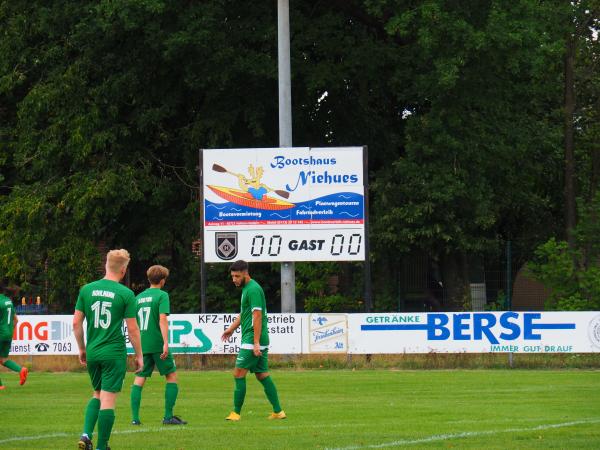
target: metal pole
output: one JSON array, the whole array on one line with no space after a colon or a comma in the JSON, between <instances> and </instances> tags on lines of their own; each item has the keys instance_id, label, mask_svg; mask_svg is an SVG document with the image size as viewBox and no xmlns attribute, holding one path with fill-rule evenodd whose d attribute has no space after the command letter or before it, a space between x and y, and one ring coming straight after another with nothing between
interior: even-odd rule
<instances>
[{"instance_id":1,"label":"metal pole","mask_svg":"<svg viewBox=\"0 0 600 450\"><path fill-rule=\"evenodd\" d=\"M368 149L365 145L363 148L363 165L364 199L364 206L365 210L364 215L365 219L364 223L365 245L364 278L365 276L364 286L365 308L366 312L371 312L373 308L371 281L370 252L369 225L369 193L368 170Z\"/></svg>"},{"instance_id":2,"label":"metal pole","mask_svg":"<svg viewBox=\"0 0 600 450\"><path fill-rule=\"evenodd\" d=\"M506 303L506 307L508 311L512 311L512 264L511 266L512 259L511 242L509 239L506 243Z\"/></svg>"},{"instance_id":3,"label":"metal pole","mask_svg":"<svg viewBox=\"0 0 600 450\"><path fill-rule=\"evenodd\" d=\"M201 250L200 259L200 312L205 315L206 311L206 270L204 244L204 207L203 184L203 151L199 150L199 166L198 170L199 176L199 188L200 210L200 237L201 241L200 252Z\"/></svg>"},{"instance_id":4,"label":"metal pole","mask_svg":"<svg viewBox=\"0 0 600 450\"><path fill-rule=\"evenodd\" d=\"M279 96L279 143L280 147L292 147L292 123L291 100L291 79L290 46L289 5L289 0L278 0L278 74ZM281 275L281 312L292 313L296 311L295 296L295 264L292 262L282 262L280 271Z\"/></svg>"}]
</instances>

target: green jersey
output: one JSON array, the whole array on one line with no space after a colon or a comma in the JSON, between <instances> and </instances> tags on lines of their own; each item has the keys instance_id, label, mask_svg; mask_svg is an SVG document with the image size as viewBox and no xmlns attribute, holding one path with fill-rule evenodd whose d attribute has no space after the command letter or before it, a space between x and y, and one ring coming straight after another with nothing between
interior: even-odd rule
<instances>
[{"instance_id":1,"label":"green jersey","mask_svg":"<svg viewBox=\"0 0 600 450\"><path fill-rule=\"evenodd\" d=\"M134 318L136 313L134 293L129 289L120 283L106 279L102 279L88 284L81 288L77 301L75 309L84 313L87 323L87 338L86 349L88 361L113 360L126 357L125 337L123 331L123 319L128 318Z\"/></svg>"},{"instance_id":2,"label":"green jersey","mask_svg":"<svg viewBox=\"0 0 600 450\"><path fill-rule=\"evenodd\" d=\"M0 294L0 340L8 341L12 340L14 324L14 317L15 313L13 304L11 299L5 296Z\"/></svg>"},{"instance_id":3,"label":"green jersey","mask_svg":"<svg viewBox=\"0 0 600 450\"><path fill-rule=\"evenodd\" d=\"M260 344L261 348L266 348L269 344L268 326L266 305L266 301L263 289L255 280L251 279L248 283L245 284L242 290L240 315L242 334L242 349L253 349L254 339L254 331L252 317L254 310L261 310L262 322L260 340Z\"/></svg>"},{"instance_id":4,"label":"green jersey","mask_svg":"<svg viewBox=\"0 0 600 450\"><path fill-rule=\"evenodd\" d=\"M170 315L170 302L168 293L158 288L148 288L136 297L137 311L137 321L140 329L142 345L142 350L144 354L151 353L162 353L164 343L160 327L160 314Z\"/></svg>"}]
</instances>

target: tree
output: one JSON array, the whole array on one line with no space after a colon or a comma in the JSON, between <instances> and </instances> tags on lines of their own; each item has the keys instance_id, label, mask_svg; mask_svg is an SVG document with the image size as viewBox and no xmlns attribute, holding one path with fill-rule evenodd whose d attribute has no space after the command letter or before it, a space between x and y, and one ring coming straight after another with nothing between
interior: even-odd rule
<instances>
[{"instance_id":1,"label":"tree","mask_svg":"<svg viewBox=\"0 0 600 450\"><path fill-rule=\"evenodd\" d=\"M468 254L494 251L500 239L520 239L533 231L539 235L542 224L556 224L552 211L556 202L554 193L558 179L556 168L560 166L560 148L557 122L560 90L556 77L560 56L553 27L538 18L550 15L550 6L523 0L515 2L480 2L476 9L469 3L436 1L405 3L392 1L364 2L386 22L388 33L408 42L402 49L413 67L412 96L399 99L406 123L405 143L398 156L378 177L375 186L377 193L375 207L381 214L375 225L375 237L380 249L391 246L395 249L419 248L439 261L450 300L449 309L457 309L468 303Z\"/></svg>"}]
</instances>

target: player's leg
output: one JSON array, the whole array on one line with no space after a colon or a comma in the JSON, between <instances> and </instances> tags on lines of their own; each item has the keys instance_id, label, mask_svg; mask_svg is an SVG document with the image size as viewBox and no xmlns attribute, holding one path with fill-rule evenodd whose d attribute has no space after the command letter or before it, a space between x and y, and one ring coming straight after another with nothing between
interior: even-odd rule
<instances>
[{"instance_id":1,"label":"player's leg","mask_svg":"<svg viewBox=\"0 0 600 450\"><path fill-rule=\"evenodd\" d=\"M130 402L132 414L132 425L141 425L139 413L141 401L142 391L146 378L141 376L136 376L133 384L131 388L130 398Z\"/></svg>"},{"instance_id":2,"label":"player's leg","mask_svg":"<svg viewBox=\"0 0 600 450\"><path fill-rule=\"evenodd\" d=\"M245 349L241 349L236 359L235 367L233 373L235 385L234 392L234 409L225 420L237 421L240 420L240 416L246 393L246 375L249 370L254 367L257 358L254 355L252 350Z\"/></svg>"},{"instance_id":3,"label":"player's leg","mask_svg":"<svg viewBox=\"0 0 600 450\"><path fill-rule=\"evenodd\" d=\"M83 431L78 444L78 448L81 450L93 450L92 442L93 432L97 422L100 406L101 369L100 365L94 362L87 362L87 368L94 391L92 397L87 404L84 415L84 422Z\"/></svg>"},{"instance_id":4,"label":"player's leg","mask_svg":"<svg viewBox=\"0 0 600 450\"><path fill-rule=\"evenodd\" d=\"M7 359L8 357L11 345L12 340L4 340L0 342L0 364L12 371L19 373L20 377L20 385L23 385L26 381L28 374L28 369L19 365L13 361Z\"/></svg>"},{"instance_id":5,"label":"player's leg","mask_svg":"<svg viewBox=\"0 0 600 450\"><path fill-rule=\"evenodd\" d=\"M132 385L130 397L130 402L132 413L132 425L141 425L139 414L140 405L141 405L142 390L147 378L151 376L154 369L154 359L152 358L152 354L143 354L144 364L142 371L137 374L134 380L134 384Z\"/></svg>"},{"instance_id":6,"label":"player's leg","mask_svg":"<svg viewBox=\"0 0 600 450\"><path fill-rule=\"evenodd\" d=\"M3 365L5 360L3 356L4 354L4 341L0 341L0 364ZM5 388L0 378L0 390L4 390ZM9 353L6 353L6 357L8 354Z\"/></svg>"},{"instance_id":7,"label":"player's leg","mask_svg":"<svg viewBox=\"0 0 600 450\"><path fill-rule=\"evenodd\" d=\"M98 439L96 449L99 450L106 450L115 420L115 412L114 414L117 392L111 392L102 390L100 393L100 400L101 404L98 419Z\"/></svg>"},{"instance_id":8,"label":"player's leg","mask_svg":"<svg viewBox=\"0 0 600 450\"><path fill-rule=\"evenodd\" d=\"M279 402L277 389L268 371L268 350L264 349L254 371L257 379L263 386L265 394L267 397L273 408L273 413L267 418L272 419L284 419L287 417L281 407Z\"/></svg>"},{"instance_id":9,"label":"player's leg","mask_svg":"<svg viewBox=\"0 0 600 450\"><path fill-rule=\"evenodd\" d=\"M98 435L97 450L106 450L115 420L115 404L117 395L121 390L126 372L126 358L121 359L102 361L102 386L100 394L100 409L98 417Z\"/></svg>"},{"instance_id":10,"label":"player's leg","mask_svg":"<svg viewBox=\"0 0 600 450\"><path fill-rule=\"evenodd\" d=\"M177 398L179 390L178 388L176 367L175 362L171 354L170 354L163 360L160 359L160 355L157 354L156 364L160 374L164 376L166 380L165 391L165 408L163 424L170 425L184 425L188 423L179 417L174 415L173 411Z\"/></svg>"},{"instance_id":11,"label":"player's leg","mask_svg":"<svg viewBox=\"0 0 600 450\"><path fill-rule=\"evenodd\" d=\"M233 374L234 378L235 387L234 388L234 411L230 413L226 420L236 421L240 419L241 410L245 399L246 391L246 375L249 370L241 368L236 367Z\"/></svg>"}]
</instances>

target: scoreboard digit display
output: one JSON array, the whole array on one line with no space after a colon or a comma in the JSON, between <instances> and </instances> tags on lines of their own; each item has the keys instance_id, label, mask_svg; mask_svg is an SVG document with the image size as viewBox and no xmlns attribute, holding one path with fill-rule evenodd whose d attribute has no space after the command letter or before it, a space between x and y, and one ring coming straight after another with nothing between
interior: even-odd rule
<instances>
[{"instance_id":1,"label":"scoreboard digit display","mask_svg":"<svg viewBox=\"0 0 600 450\"><path fill-rule=\"evenodd\" d=\"M202 149L203 184L204 254L205 262L224 262L241 259L251 262L306 261L363 261L365 257L365 192L363 176L364 147L342 147L334 148Z\"/></svg>"}]
</instances>

